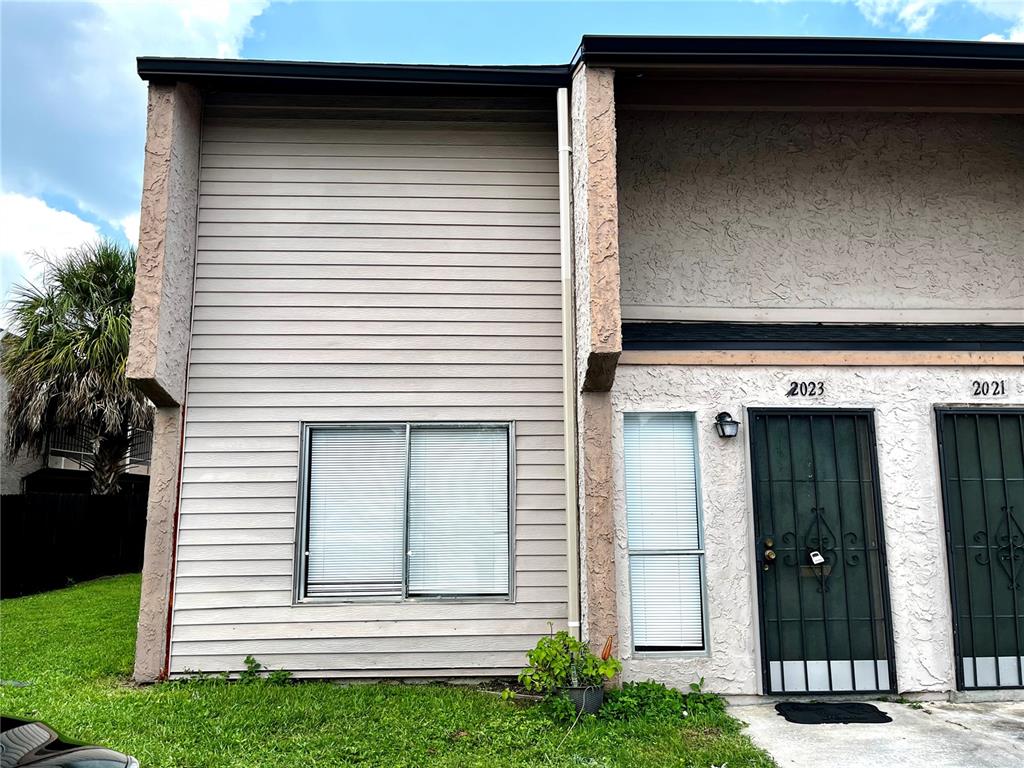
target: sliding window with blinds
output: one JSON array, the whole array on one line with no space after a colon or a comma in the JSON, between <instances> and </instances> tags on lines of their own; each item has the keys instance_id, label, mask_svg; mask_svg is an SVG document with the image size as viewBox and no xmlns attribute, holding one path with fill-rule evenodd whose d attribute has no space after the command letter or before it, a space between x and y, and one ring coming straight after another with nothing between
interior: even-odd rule
<instances>
[{"instance_id":1,"label":"sliding window with blinds","mask_svg":"<svg viewBox=\"0 0 1024 768\"><path fill-rule=\"evenodd\" d=\"M507 426L424 426L412 427L410 442L408 533L408 591L410 595L506 595L509 591L509 439Z\"/></svg>"},{"instance_id":2,"label":"sliding window with blinds","mask_svg":"<svg viewBox=\"0 0 1024 768\"><path fill-rule=\"evenodd\" d=\"M511 428L509 424L404 424L358 425L307 426L306 447L306 503L304 509L305 573L300 573L301 597L508 597L510 593Z\"/></svg>"},{"instance_id":3,"label":"sliding window with blinds","mask_svg":"<svg viewBox=\"0 0 1024 768\"><path fill-rule=\"evenodd\" d=\"M703 537L701 529L695 421L692 413L625 413L624 418L624 448L627 533L633 644L635 651L663 651L702 650L706 648L703 612Z\"/></svg>"},{"instance_id":4,"label":"sliding window with blinds","mask_svg":"<svg viewBox=\"0 0 1024 768\"><path fill-rule=\"evenodd\" d=\"M311 596L337 594L360 596L401 594L403 579L404 524L406 491L406 456L407 438L405 425L353 426L311 430L309 438L306 593Z\"/></svg>"}]
</instances>

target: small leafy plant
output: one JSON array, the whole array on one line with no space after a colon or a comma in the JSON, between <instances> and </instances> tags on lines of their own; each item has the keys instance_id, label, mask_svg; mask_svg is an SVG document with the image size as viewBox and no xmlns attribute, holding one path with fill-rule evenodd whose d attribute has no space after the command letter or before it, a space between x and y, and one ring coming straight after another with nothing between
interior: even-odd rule
<instances>
[{"instance_id":1,"label":"small leafy plant","mask_svg":"<svg viewBox=\"0 0 1024 768\"><path fill-rule=\"evenodd\" d=\"M287 685L291 680L292 675L290 671L283 669L277 669L269 672L266 677L267 684L272 685Z\"/></svg>"},{"instance_id":2,"label":"small leafy plant","mask_svg":"<svg viewBox=\"0 0 1024 768\"><path fill-rule=\"evenodd\" d=\"M564 725L573 723L577 717L576 707L569 697L563 693L556 693L546 697L539 705L540 711L548 718L556 723Z\"/></svg>"},{"instance_id":3,"label":"small leafy plant","mask_svg":"<svg viewBox=\"0 0 1024 768\"><path fill-rule=\"evenodd\" d=\"M247 655L244 660L246 669L239 673L238 682L242 684L251 684L260 682L272 685L283 685L288 683L292 674L286 670L267 670L253 655Z\"/></svg>"},{"instance_id":4,"label":"small leafy plant","mask_svg":"<svg viewBox=\"0 0 1024 768\"><path fill-rule=\"evenodd\" d=\"M602 719L625 721L642 718L657 720L681 720L687 716L687 697L680 691L651 680L643 682L625 682L621 688L611 690L607 694L599 715Z\"/></svg>"},{"instance_id":5,"label":"small leafy plant","mask_svg":"<svg viewBox=\"0 0 1024 768\"><path fill-rule=\"evenodd\" d=\"M261 680L261 672L263 665L251 655L247 655L244 660L246 669L239 674L238 682L244 684L250 684Z\"/></svg>"},{"instance_id":6,"label":"small leafy plant","mask_svg":"<svg viewBox=\"0 0 1024 768\"><path fill-rule=\"evenodd\" d=\"M725 712L725 702L719 695L703 690L705 680L702 676L699 682L690 684L690 691L686 697L686 707L690 715L697 716L719 714Z\"/></svg>"},{"instance_id":7,"label":"small leafy plant","mask_svg":"<svg viewBox=\"0 0 1024 768\"><path fill-rule=\"evenodd\" d=\"M187 668L183 670L183 676L171 679L167 681L167 685L198 686L222 685L228 683L229 679L229 673L225 671L220 673L214 674Z\"/></svg>"},{"instance_id":8,"label":"small leafy plant","mask_svg":"<svg viewBox=\"0 0 1024 768\"><path fill-rule=\"evenodd\" d=\"M539 640L535 648L527 653L528 665L519 673L518 680L528 690L551 696L563 688L597 686L615 677L621 669L621 663L610 655L610 649L607 645L601 657L595 656L584 642L577 640L564 630Z\"/></svg>"}]
</instances>

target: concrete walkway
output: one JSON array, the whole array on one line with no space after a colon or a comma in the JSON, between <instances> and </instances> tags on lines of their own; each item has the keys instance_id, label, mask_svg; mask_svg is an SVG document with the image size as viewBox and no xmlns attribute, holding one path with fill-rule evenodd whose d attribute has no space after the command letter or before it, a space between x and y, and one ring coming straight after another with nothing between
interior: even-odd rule
<instances>
[{"instance_id":1,"label":"concrete walkway","mask_svg":"<svg viewBox=\"0 0 1024 768\"><path fill-rule=\"evenodd\" d=\"M885 724L805 725L789 723L774 710L774 703L730 707L730 714L749 724L746 732L756 744L770 753L781 768L935 768L1011 768L1024 766L1024 702L1007 702L978 704L924 703L917 710L906 704L870 701L893 718L893 722Z\"/></svg>"}]
</instances>

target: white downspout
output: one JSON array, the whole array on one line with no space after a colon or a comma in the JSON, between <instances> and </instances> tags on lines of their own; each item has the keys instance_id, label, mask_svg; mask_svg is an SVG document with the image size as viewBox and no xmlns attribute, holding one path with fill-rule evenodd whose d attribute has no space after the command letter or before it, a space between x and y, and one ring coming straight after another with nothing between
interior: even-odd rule
<instances>
[{"instance_id":1,"label":"white downspout","mask_svg":"<svg viewBox=\"0 0 1024 768\"><path fill-rule=\"evenodd\" d=\"M567 578L568 584L568 625L570 633L577 638L581 637L580 616L579 546L576 401L575 325L573 271L573 241L571 189L571 148L569 127L568 89L560 87L556 93L559 194L559 229L560 235L563 354L564 432L567 540L568 554Z\"/></svg>"}]
</instances>

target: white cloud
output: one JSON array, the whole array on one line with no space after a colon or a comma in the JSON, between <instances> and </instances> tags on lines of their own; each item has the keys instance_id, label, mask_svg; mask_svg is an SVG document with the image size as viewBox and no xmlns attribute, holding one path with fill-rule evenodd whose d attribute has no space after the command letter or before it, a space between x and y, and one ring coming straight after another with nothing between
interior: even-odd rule
<instances>
[{"instance_id":1,"label":"white cloud","mask_svg":"<svg viewBox=\"0 0 1024 768\"><path fill-rule=\"evenodd\" d=\"M1006 34L991 33L986 35L981 38L982 41L993 42L1007 42L1024 43L1024 11L1022 11L1019 23L1007 30Z\"/></svg>"},{"instance_id":2,"label":"white cloud","mask_svg":"<svg viewBox=\"0 0 1024 768\"><path fill-rule=\"evenodd\" d=\"M932 20L938 7L945 0L856 0L856 5L869 22L877 26L885 26L892 23L897 22L908 32L915 33L924 31Z\"/></svg>"},{"instance_id":3,"label":"white cloud","mask_svg":"<svg viewBox=\"0 0 1024 768\"><path fill-rule=\"evenodd\" d=\"M4 113L20 115L4 127L3 187L31 196L59 196L77 201L81 210L108 221L114 230L125 230L132 242L137 239L138 202L141 190L146 111L146 85L136 74L136 56L145 55L185 57L238 57L253 20L270 4L270 0L100 0L87 3L16 3L4 9L3 49Z\"/></svg>"},{"instance_id":4,"label":"white cloud","mask_svg":"<svg viewBox=\"0 0 1024 768\"><path fill-rule=\"evenodd\" d=\"M899 27L910 33L921 33L927 30L934 18L940 6L954 3L958 0L855 0L857 7L869 22L878 27ZM984 14L1014 25L1003 34L995 33L986 35L982 40L1024 42L1024 0L966 0Z\"/></svg>"},{"instance_id":5,"label":"white cloud","mask_svg":"<svg viewBox=\"0 0 1024 768\"><path fill-rule=\"evenodd\" d=\"M71 248L96 239L100 236L98 228L69 212L51 208L43 200L14 193L0 193L0 283L5 301L12 284L28 281L38 284L43 272L43 264L35 254L58 257Z\"/></svg>"},{"instance_id":6,"label":"white cloud","mask_svg":"<svg viewBox=\"0 0 1024 768\"><path fill-rule=\"evenodd\" d=\"M133 245L137 246L140 229L140 212L137 211L121 218L118 223L119 227L123 232L125 236Z\"/></svg>"},{"instance_id":7,"label":"white cloud","mask_svg":"<svg viewBox=\"0 0 1024 768\"><path fill-rule=\"evenodd\" d=\"M77 25L79 34L73 48L80 65L74 69L75 79L88 88L93 99L103 102L106 107L121 107L130 118L139 119L138 106L144 102L145 87L136 74L135 58L141 55L156 56L233 58L239 56L242 43L251 30L251 22L270 4L270 0L162 0L150 2L126 2L122 0L103 0L92 4L101 12ZM126 101L125 93L131 93L133 98Z\"/></svg>"}]
</instances>

